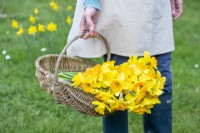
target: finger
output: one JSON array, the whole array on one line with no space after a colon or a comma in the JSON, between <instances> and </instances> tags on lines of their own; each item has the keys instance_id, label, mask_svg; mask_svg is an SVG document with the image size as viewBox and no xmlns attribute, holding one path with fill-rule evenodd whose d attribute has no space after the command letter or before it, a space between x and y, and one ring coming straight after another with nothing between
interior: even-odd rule
<instances>
[{"instance_id":1,"label":"finger","mask_svg":"<svg viewBox=\"0 0 200 133\"><path fill-rule=\"evenodd\" d=\"M92 34L88 31L86 32L84 33L86 34L82 34L83 36L82 37L83 39L94 38L98 36L98 33Z\"/></svg>"},{"instance_id":2,"label":"finger","mask_svg":"<svg viewBox=\"0 0 200 133\"><path fill-rule=\"evenodd\" d=\"M96 37L98 33L96 29L96 26L95 26L93 31L89 31L90 37Z\"/></svg>"},{"instance_id":3,"label":"finger","mask_svg":"<svg viewBox=\"0 0 200 133\"><path fill-rule=\"evenodd\" d=\"M82 17L80 24L79 35L83 35L86 34L87 30L88 32L87 24L85 18L86 17Z\"/></svg>"},{"instance_id":4,"label":"finger","mask_svg":"<svg viewBox=\"0 0 200 133\"><path fill-rule=\"evenodd\" d=\"M95 34L95 29L96 23L95 25L90 15L87 15L85 16L88 27L89 31L91 35Z\"/></svg>"},{"instance_id":5,"label":"finger","mask_svg":"<svg viewBox=\"0 0 200 133\"><path fill-rule=\"evenodd\" d=\"M96 29L96 24L93 32L92 35L92 37L96 37L98 34L97 30Z\"/></svg>"},{"instance_id":6,"label":"finger","mask_svg":"<svg viewBox=\"0 0 200 133\"><path fill-rule=\"evenodd\" d=\"M91 36L89 32L86 32L84 36L81 38L85 39L89 39Z\"/></svg>"},{"instance_id":7,"label":"finger","mask_svg":"<svg viewBox=\"0 0 200 133\"><path fill-rule=\"evenodd\" d=\"M174 15L174 20L178 20L176 19L180 18L181 14L180 13L176 13L175 17Z\"/></svg>"},{"instance_id":8,"label":"finger","mask_svg":"<svg viewBox=\"0 0 200 133\"><path fill-rule=\"evenodd\" d=\"M176 8L176 14L174 19L177 20L179 17L180 19L181 14L182 16L183 11L183 7L182 3L177 3Z\"/></svg>"},{"instance_id":9,"label":"finger","mask_svg":"<svg viewBox=\"0 0 200 133\"><path fill-rule=\"evenodd\" d=\"M183 4L181 2L179 5L178 16L177 14L177 19L182 15L183 11Z\"/></svg>"}]
</instances>

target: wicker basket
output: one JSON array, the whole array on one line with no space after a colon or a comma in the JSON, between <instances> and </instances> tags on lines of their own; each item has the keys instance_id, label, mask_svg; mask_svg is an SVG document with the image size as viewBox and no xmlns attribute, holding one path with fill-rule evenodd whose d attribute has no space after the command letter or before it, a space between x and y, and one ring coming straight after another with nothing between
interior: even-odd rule
<instances>
[{"instance_id":1,"label":"wicker basket","mask_svg":"<svg viewBox=\"0 0 200 133\"><path fill-rule=\"evenodd\" d=\"M96 100L95 99L94 95L89 94L84 92L81 88L75 88L71 86L71 83L57 77L58 72L60 71L71 72L71 71L76 72L81 72L85 71L88 67L92 67L97 64L95 62L89 61L85 59L64 55L65 52L70 45L75 41L80 38L82 37L80 36L76 36L64 47L60 55L54 54L46 55L39 57L36 61L36 76L40 83L40 86L45 90L51 95L53 96L56 101L60 104L68 105L69 106L82 113L93 116L102 116L102 115L95 111L95 105L92 105L92 101ZM110 60L110 49L107 43L106 39L99 35L98 38L103 40L106 46L108 55L106 60ZM105 115L108 115L109 113L110 112L106 111Z\"/></svg>"}]
</instances>

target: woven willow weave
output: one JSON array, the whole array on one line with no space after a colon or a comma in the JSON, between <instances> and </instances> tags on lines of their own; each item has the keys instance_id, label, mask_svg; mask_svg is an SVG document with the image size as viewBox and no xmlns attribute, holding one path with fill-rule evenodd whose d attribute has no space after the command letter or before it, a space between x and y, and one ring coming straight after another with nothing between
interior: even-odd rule
<instances>
[{"instance_id":1,"label":"woven willow weave","mask_svg":"<svg viewBox=\"0 0 200 133\"><path fill-rule=\"evenodd\" d=\"M92 105L92 103L95 99L95 96L87 93L85 92L80 88L75 88L71 86L71 83L65 80L58 78L57 77L58 72L83 72L88 68L92 67L96 65L96 63L89 61L85 59L73 57L65 55L63 55L67 48L76 40L82 36L76 36L73 40L68 43L63 49L60 55L53 54L47 55L42 56L37 59L35 64L36 66L36 76L40 83L40 86L51 95L53 96L56 101L60 104L67 105L82 113L93 116L102 116L102 115L95 111L95 105ZM110 57L110 50L108 46L106 46L108 51L108 61ZM105 116L109 114L108 110L105 114ZM104 41L106 45L106 40L104 40ZM100 37L103 39L105 38Z\"/></svg>"}]
</instances>

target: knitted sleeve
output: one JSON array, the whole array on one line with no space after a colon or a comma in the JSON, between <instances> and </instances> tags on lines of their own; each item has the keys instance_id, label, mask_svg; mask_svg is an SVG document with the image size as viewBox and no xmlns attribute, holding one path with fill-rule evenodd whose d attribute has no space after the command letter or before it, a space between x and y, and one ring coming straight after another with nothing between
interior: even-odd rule
<instances>
[{"instance_id":1,"label":"knitted sleeve","mask_svg":"<svg viewBox=\"0 0 200 133\"><path fill-rule=\"evenodd\" d=\"M93 7L99 10L100 10L100 0L83 0L84 9L86 7Z\"/></svg>"}]
</instances>

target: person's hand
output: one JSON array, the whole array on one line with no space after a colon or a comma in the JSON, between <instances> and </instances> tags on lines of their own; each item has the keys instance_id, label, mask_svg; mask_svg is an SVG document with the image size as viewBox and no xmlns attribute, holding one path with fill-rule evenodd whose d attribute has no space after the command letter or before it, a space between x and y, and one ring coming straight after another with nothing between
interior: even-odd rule
<instances>
[{"instance_id":1,"label":"person's hand","mask_svg":"<svg viewBox=\"0 0 200 133\"><path fill-rule=\"evenodd\" d=\"M171 0L172 15L174 21L175 20L176 20L182 15L183 11L183 0Z\"/></svg>"},{"instance_id":2,"label":"person's hand","mask_svg":"<svg viewBox=\"0 0 200 133\"><path fill-rule=\"evenodd\" d=\"M97 8L91 7L86 7L84 11L84 14L81 21L80 26L80 33L78 34L83 35L85 35L81 38L85 39L92 38L92 37L96 37L98 35L96 27L97 22L99 14L99 10L95 9Z\"/></svg>"}]
</instances>

